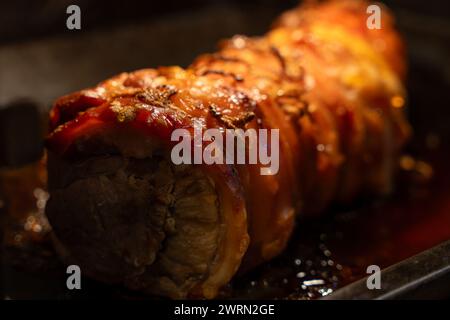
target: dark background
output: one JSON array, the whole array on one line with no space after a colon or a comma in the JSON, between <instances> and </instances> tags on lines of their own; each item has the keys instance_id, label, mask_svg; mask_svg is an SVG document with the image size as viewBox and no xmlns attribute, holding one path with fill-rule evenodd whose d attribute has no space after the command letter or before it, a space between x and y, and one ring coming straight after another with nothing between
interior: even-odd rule
<instances>
[{"instance_id":1,"label":"dark background","mask_svg":"<svg viewBox=\"0 0 450 320\"><path fill-rule=\"evenodd\" d=\"M131 22L159 19L163 19L167 16L179 12L193 11L212 6L219 6L234 7L246 14L252 21L255 13L264 11L268 12L267 17L270 22L270 14L274 17L280 12L296 5L301 0L188 0L184 1L174 0L154 1L130 0L126 1L112 0L63 0L59 1L53 0L17 0L15 1L3 1L0 5L0 39L2 43L22 40L45 35L66 33L65 26L66 16L65 12L67 7L72 4L76 4L81 7L83 15L83 32L92 30L102 27L127 24ZM443 0L389 0L383 1L396 11L405 11L435 18L449 19L450 9L450 2Z\"/></svg>"}]
</instances>

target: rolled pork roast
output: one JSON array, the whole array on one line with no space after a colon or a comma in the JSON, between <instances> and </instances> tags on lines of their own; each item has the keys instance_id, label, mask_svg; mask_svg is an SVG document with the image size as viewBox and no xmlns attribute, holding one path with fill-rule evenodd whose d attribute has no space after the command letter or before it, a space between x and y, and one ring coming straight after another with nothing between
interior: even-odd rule
<instances>
[{"instance_id":1,"label":"rolled pork roast","mask_svg":"<svg viewBox=\"0 0 450 320\"><path fill-rule=\"evenodd\" d=\"M200 56L188 68L162 67L120 74L91 88L59 98L50 112L50 132L47 138L49 199L46 210L57 246L65 261L79 265L84 274L104 282L118 284L149 294L174 298L214 298L239 270L245 271L276 256L285 248L298 216L314 216L323 212L330 203L348 203L361 195L380 196L391 192L399 155L410 131L404 112L405 92L402 82L405 75L404 47L387 9L383 7L381 29L367 28L367 2L345 0L303 5L282 15L265 36L252 38L237 36L221 43L217 52ZM171 157L173 130L182 128L192 131L196 122L204 129L279 129L279 169L276 174L261 175L262 164L175 164Z\"/></svg>"}]
</instances>

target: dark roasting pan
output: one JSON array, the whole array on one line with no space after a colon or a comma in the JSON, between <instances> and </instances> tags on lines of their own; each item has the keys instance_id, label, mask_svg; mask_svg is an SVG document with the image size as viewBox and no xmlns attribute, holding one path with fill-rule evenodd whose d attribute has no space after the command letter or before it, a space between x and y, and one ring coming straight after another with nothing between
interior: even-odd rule
<instances>
[{"instance_id":1,"label":"dark roasting pan","mask_svg":"<svg viewBox=\"0 0 450 320\"><path fill-rule=\"evenodd\" d=\"M383 283L381 290L367 290L366 278L359 280L340 289L331 295L321 298L326 300L333 299L343 300L350 299L375 299L379 300L394 299L445 299L450 297L450 240L387 268L381 272L382 283Z\"/></svg>"},{"instance_id":2,"label":"dark roasting pan","mask_svg":"<svg viewBox=\"0 0 450 320\"><path fill-rule=\"evenodd\" d=\"M418 165L409 172L402 172L397 193L390 198L373 201L363 200L350 208L333 208L328 216L315 221L300 221L298 229L287 250L278 258L239 278L224 290L222 298L360 299L450 299L450 168L450 124L450 68L450 21L443 12L449 11L449 4L436 1L405 1L389 2L407 42L410 71L408 80L409 114L415 134L406 152ZM52 101L60 95L92 85L116 73L157 65L187 65L196 55L213 50L217 40L239 33L250 35L262 34L276 15L297 3L266 0L243 3L236 1L195 1L190 5L179 5L174 1L156 4L128 1L129 7L120 6L119 1L99 2L78 1L86 17L82 31L72 32L65 29L65 8L74 1L49 2L37 0L33 16L24 16L26 1L0 3L0 130L0 192L15 184L24 188L14 189L24 207L33 190L25 186L39 184L39 159L42 153L41 140L45 126L46 113ZM5 240L0 251L0 296L9 299L77 299L101 297L142 298L120 288L108 287L86 278L83 293L69 293L65 288L65 271L45 238L36 237L19 246L10 245L6 238L24 225L13 221L9 216L5 193L0 193L0 219L2 236ZM365 267L370 264L381 265L382 290L367 290ZM323 284L309 287L304 284L319 277ZM6 28L13 23L17 28Z\"/></svg>"}]
</instances>

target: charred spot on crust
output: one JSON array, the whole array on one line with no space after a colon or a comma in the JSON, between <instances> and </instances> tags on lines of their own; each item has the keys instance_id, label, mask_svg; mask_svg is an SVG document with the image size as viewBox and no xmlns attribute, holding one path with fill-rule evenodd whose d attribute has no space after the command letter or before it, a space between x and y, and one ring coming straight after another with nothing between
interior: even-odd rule
<instances>
[{"instance_id":1,"label":"charred spot on crust","mask_svg":"<svg viewBox=\"0 0 450 320\"><path fill-rule=\"evenodd\" d=\"M200 75L203 76L210 74L214 74L231 77L232 78L237 82L241 82L245 79L241 76L230 72L225 72L221 70L215 70L209 69L201 72Z\"/></svg>"},{"instance_id":2,"label":"charred spot on crust","mask_svg":"<svg viewBox=\"0 0 450 320\"><path fill-rule=\"evenodd\" d=\"M301 90L290 90L279 95L275 97L275 101L278 106L289 116L296 120L304 116L309 114L308 106L308 101L304 99L303 95L304 95L305 91L300 89Z\"/></svg>"},{"instance_id":3,"label":"charred spot on crust","mask_svg":"<svg viewBox=\"0 0 450 320\"><path fill-rule=\"evenodd\" d=\"M179 91L173 86L169 85L161 85L154 88L147 88L136 95L137 98L144 103L152 105L163 108L168 108L172 106L170 98Z\"/></svg>"},{"instance_id":4,"label":"charred spot on crust","mask_svg":"<svg viewBox=\"0 0 450 320\"><path fill-rule=\"evenodd\" d=\"M270 46L270 50L273 54L278 60L280 63L281 69L283 74L286 74L286 63L284 58L281 54L279 50L275 47L274 46Z\"/></svg>"},{"instance_id":5,"label":"charred spot on crust","mask_svg":"<svg viewBox=\"0 0 450 320\"><path fill-rule=\"evenodd\" d=\"M210 105L209 108L211 115L227 128L233 128L231 129L241 128L245 126L248 122L252 121L255 117L255 113L253 112L246 112L242 113L238 116L231 116L225 115L220 112L215 105Z\"/></svg>"}]
</instances>

